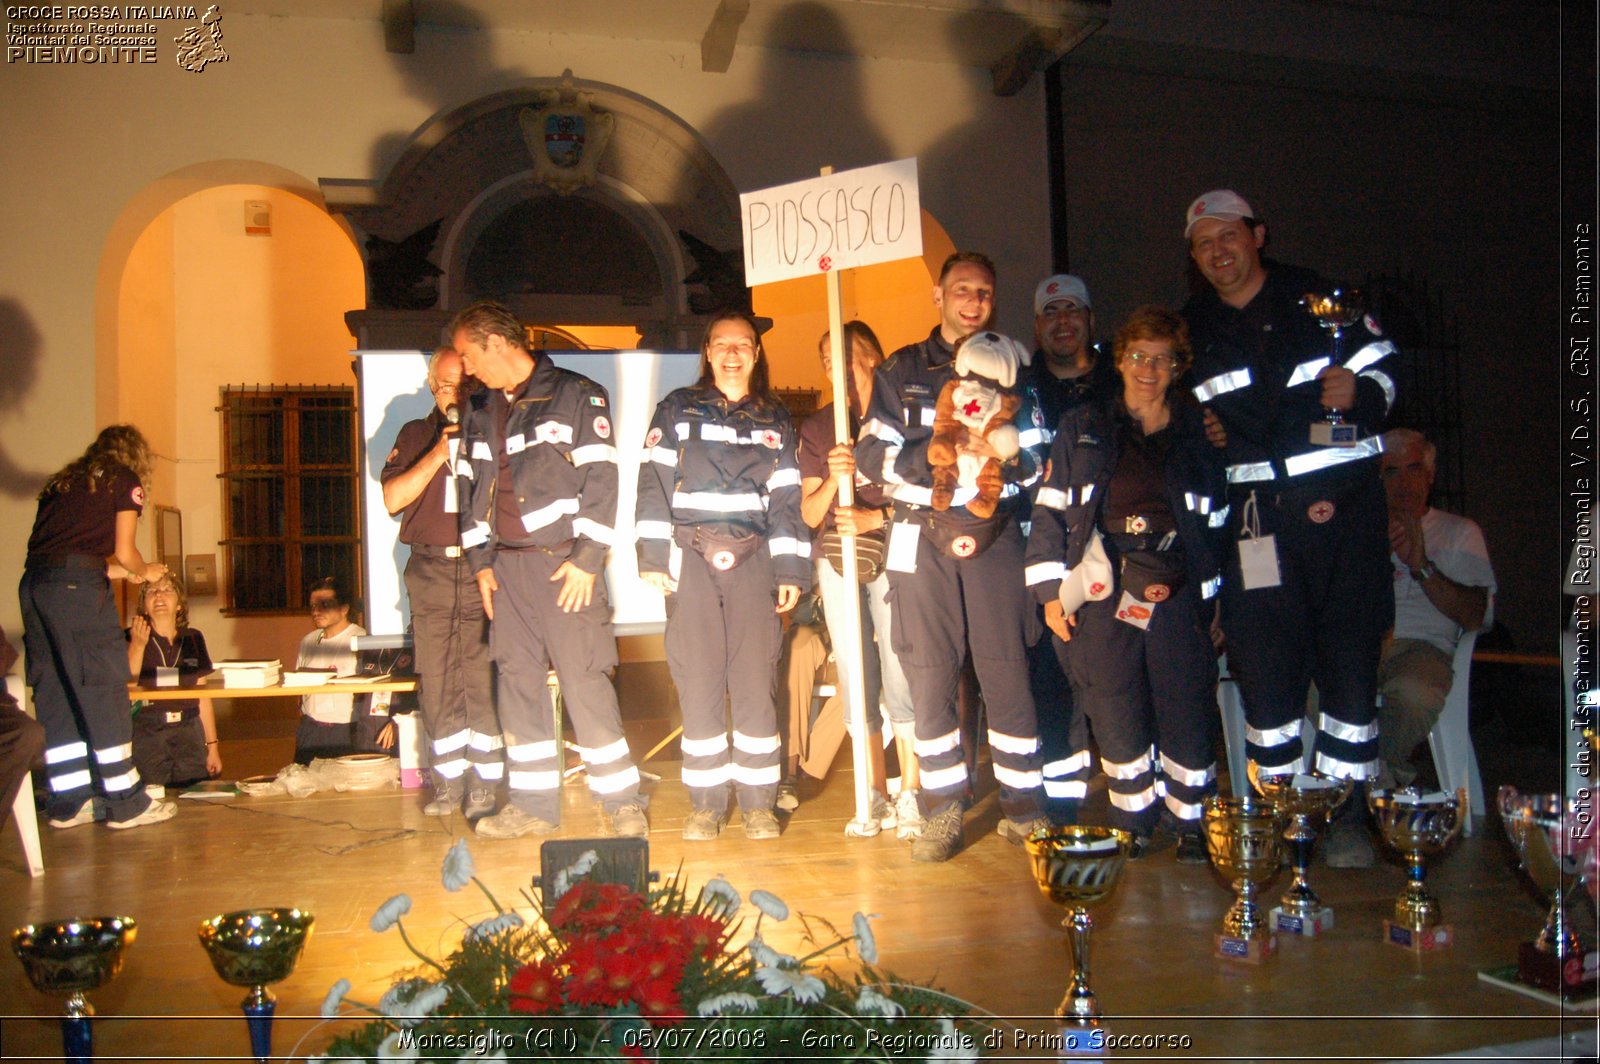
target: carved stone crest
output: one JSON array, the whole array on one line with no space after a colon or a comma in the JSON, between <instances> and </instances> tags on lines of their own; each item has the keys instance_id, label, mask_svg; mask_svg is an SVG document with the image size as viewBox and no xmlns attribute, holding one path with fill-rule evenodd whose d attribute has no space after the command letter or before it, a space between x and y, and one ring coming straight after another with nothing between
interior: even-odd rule
<instances>
[{"instance_id":1,"label":"carved stone crest","mask_svg":"<svg viewBox=\"0 0 1600 1064\"><path fill-rule=\"evenodd\" d=\"M564 71L561 88L542 91L536 106L523 109L518 116L524 139L532 157L537 181L562 193L569 193L594 184L598 165L614 128L615 115L594 109L592 94L577 91L571 69Z\"/></svg>"}]
</instances>

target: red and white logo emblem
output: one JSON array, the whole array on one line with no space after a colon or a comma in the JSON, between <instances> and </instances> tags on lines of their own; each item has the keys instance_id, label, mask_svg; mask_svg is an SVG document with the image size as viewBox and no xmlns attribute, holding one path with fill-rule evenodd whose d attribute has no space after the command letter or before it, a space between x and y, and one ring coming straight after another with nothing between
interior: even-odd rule
<instances>
[{"instance_id":1,"label":"red and white logo emblem","mask_svg":"<svg viewBox=\"0 0 1600 1064\"><path fill-rule=\"evenodd\" d=\"M1138 534L1145 532L1149 527L1149 522L1144 516L1135 516L1127 519L1127 529L1129 533Z\"/></svg>"},{"instance_id":2,"label":"red and white logo emblem","mask_svg":"<svg viewBox=\"0 0 1600 1064\"><path fill-rule=\"evenodd\" d=\"M1144 594L1146 601L1153 603L1160 603L1170 598L1171 590L1167 584L1149 584L1145 589Z\"/></svg>"},{"instance_id":3,"label":"red and white logo emblem","mask_svg":"<svg viewBox=\"0 0 1600 1064\"><path fill-rule=\"evenodd\" d=\"M1375 336L1379 336L1383 335L1381 328L1375 319L1369 313L1363 317L1363 323L1368 331Z\"/></svg>"},{"instance_id":4,"label":"red and white logo emblem","mask_svg":"<svg viewBox=\"0 0 1600 1064\"><path fill-rule=\"evenodd\" d=\"M1058 282L1051 282L1046 288L1046 294L1053 296L1060 290L1060 286Z\"/></svg>"},{"instance_id":5,"label":"red and white logo emblem","mask_svg":"<svg viewBox=\"0 0 1600 1064\"><path fill-rule=\"evenodd\" d=\"M596 435L603 439L609 438L611 431L609 420L604 415L595 417L593 424L593 428Z\"/></svg>"},{"instance_id":6,"label":"red and white logo emblem","mask_svg":"<svg viewBox=\"0 0 1600 1064\"><path fill-rule=\"evenodd\" d=\"M714 553L710 560L713 567L719 571L728 571L734 566L736 559L732 551L725 549Z\"/></svg>"},{"instance_id":7,"label":"red and white logo emblem","mask_svg":"<svg viewBox=\"0 0 1600 1064\"><path fill-rule=\"evenodd\" d=\"M661 441L663 434L661 429L659 427L650 429L645 440L645 448L653 448Z\"/></svg>"},{"instance_id":8,"label":"red and white logo emblem","mask_svg":"<svg viewBox=\"0 0 1600 1064\"><path fill-rule=\"evenodd\" d=\"M1092 596L1097 596L1103 593L1106 589L1107 585L1100 581L1094 581L1089 586L1089 591Z\"/></svg>"},{"instance_id":9,"label":"red and white logo emblem","mask_svg":"<svg viewBox=\"0 0 1600 1064\"><path fill-rule=\"evenodd\" d=\"M1316 524L1323 524L1332 519L1336 511L1334 504L1330 501L1322 500L1314 503L1307 509L1307 517Z\"/></svg>"},{"instance_id":10,"label":"red and white logo emblem","mask_svg":"<svg viewBox=\"0 0 1600 1064\"><path fill-rule=\"evenodd\" d=\"M775 430L764 430L759 437L761 443L765 446L771 449L779 449L782 445L782 434Z\"/></svg>"},{"instance_id":11,"label":"red and white logo emblem","mask_svg":"<svg viewBox=\"0 0 1600 1064\"><path fill-rule=\"evenodd\" d=\"M971 557L976 552L976 540L971 536L963 535L955 538L951 544L951 550L954 555L959 558Z\"/></svg>"},{"instance_id":12,"label":"red and white logo emblem","mask_svg":"<svg viewBox=\"0 0 1600 1064\"><path fill-rule=\"evenodd\" d=\"M131 498L134 503L141 507L145 504L146 498L145 492L142 485L135 485L131 492Z\"/></svg>"}]
</instances>

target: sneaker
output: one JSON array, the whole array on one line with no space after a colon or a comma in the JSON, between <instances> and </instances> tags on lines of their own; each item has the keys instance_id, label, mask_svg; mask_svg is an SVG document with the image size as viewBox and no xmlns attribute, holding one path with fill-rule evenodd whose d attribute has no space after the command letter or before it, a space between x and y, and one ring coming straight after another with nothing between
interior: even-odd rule
<instances>
[{"instance_id":1,"label":"sneaker","mask_svg":"<svg viewBox=\"0 0 1600 1064\"><path fill-rule=\"evenodd\" d=\"M1047 818L1041 815L1026 821L1019 821L1006 817L1002 817L996 827L996 833L1003 839L1015 845L1021 846L1029 835L1037 831L1049 832L1052 826Z\"/></svg>"},{"instance_id":2,"label":"sneaker","mask_svg":"<svg viewBox=\"0 0 1600 1064\"><path fill-rule=\"evenodd\" d=\"M649 828L648 822L643 806L637 802L629 802L612 811L610 815L612 834L616 836L644 838L648 836Z\"/></svg>"},{"instance_id":3,"label":"sneaker","mask_svg":"<svg viewBox=\"0 0 1600 1064\"><path fill-rule=\"evenodd\" d=\"M1209 852L1202 834L1198 832L1187 831L1179 833L1175 858L1178 864L1203 865L1209 863Z\"/></svg>"},{"instance_id":4,"label":"sneaker","mask_svg":"<svg viewBox=\"0 0 1600 1064\"><path fill-rule=\"evenodd\" d=\"M531 814L513 805L508 805L498 813L478 820L475 826L475 832L480 837L498 839L509 839L528 834L554 834L558 829L558 825Z\"/></svg>"},{"instance_id":5,"label":"sneaker","mask_svg":"<svg viewBox=\"0 0 1600 1064\"><path fill-rule=\"evenodd\" d=\"M786 812L791 812L798 808L800 803L796 781L791 777L779 782L776 799L774 804L776 809Z\"/></svg>"},{"instance_id":6,"label":"sneaker","mask_svg":"<svg viewBox=\"0 0 1600 1064\"><path fill-rule=\"evenodd\" d=\"M898 821L898 809L885 795L873 790L870 806L870 819L877 823L880 828L886 830L895 828Z\"/></svg>"},{"instance_id":7,"label":"sneaker","mask_svg":"<svg viewBox=\"0 0 1600 1064\"><path fill-rule=\"evenodd\" d=\"M460 802L461 796L461 788L452 783L448 783L435 790L433 798L423 806L423 815L435 817L446 817L451 815L456 809Z\"/></svg>"},{"instance_id":8,"label":"sneaker","mask_svg":"<svg viewBox=\"0 0 1600 1064\"><path fill-rule=\"evenodd\" d=\"M469 820L477 820L494 814L496 804L493 789L486 788L474 788L469 791L463 811L464 816Z\"/></svg>"},{"instance_id":9,"label":"sneaker","mask_svg":"<svg viewBox=\"0 0 1600 1064\"><path fill-rule=\"evenodd\" d=\"M688 841L708 841L716 839L720 833L723 820L721 813L708 809L698 809L692 811L684 823L681 836Z\"/></svg>"},{"instance_id":10,"label":"sneaker","mask_svg":"<svg viewBox=\"0 0 1600 1064\"><path fill-rule=\"evenodd\" d=\"M897 825L897 837L901 839L913 839L919 836L923 830L924 822L917 800L917 791L913 789L900 791L896 799Z\"/></svg>"},{"instance_id":11,"label":"sneaker","mask_svg":"<svg viewBox=\"0 0 1600 1064\"><path fill-rule=\"evenodd\" d=\"M964 811L957 801L935 816L926 819L921 834L912 842L911 855L913 860L923 862L944 862L953 857L963 846L963 825Z\"/></svg>"},{"instance_id":12,"label":"sneaker","mask_svg":"<svg viewBox=\"0 0 1600 1064\"><path fill-rule=\"evenodd\" d=\"M177 812L176 802L157 801L150 803L144 811L137 815L122 821L108 821L107 827L118 830L128 829L161 822L172 818Z\"/></svg>"},{"instance_id":13,"label":"sneaker","mask_svg":"<svg viewBox=\"0 0 1600 1064\"><path fill-rule=\"evenodd\" d=\"M166 789L164 785L156 784L149 784L144 787L145 794L153 801L159 801L165 799L166 795Z\"/></svg>"},{"instance_id":14,"label":"sneaker","mask_svg":"<svg viewBox=\"0 0 1600 1064\"><path fill-rule=\"evenodd\" d=\"M72 816L63 818L48 817L48 825L55 829L67 829L106 819L106 814L103 799L96 797L85 802Z\"/></svg>"},{"instance_id":15,"label":"sneaker","mask_svg":"<svg viewBox=\"0 0 1600 1064\"><path fill-rule=\"evenodd\" d=\"M1325 863L1332 868L1368 868L1375 863L1376 856L1367 827L1358 821L1341 821L1331 825L1322 846Z\"/></svg>"},{"instance_id":16,"label":"sneaker","mask_svg":"<svg viewBox=\"0 0 1600 1064\"><path fill-rule=\"evenodd\" d=\"M780 836L780 826L775 813L770 809L760 808L743 812L743 825L746 838L754 840L764 840L775 839Z\"/></svg>"}]
</instances>

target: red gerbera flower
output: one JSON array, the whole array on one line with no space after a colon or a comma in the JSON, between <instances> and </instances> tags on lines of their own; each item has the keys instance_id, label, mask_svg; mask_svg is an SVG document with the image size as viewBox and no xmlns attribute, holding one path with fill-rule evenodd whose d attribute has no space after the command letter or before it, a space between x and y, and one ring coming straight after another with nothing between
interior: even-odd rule
<instances>
[{"instance_id":1,"label":"red gerbera flower","mask_svg":"<svg viewBox=\"0 0 1600 1064\"><path fill-rule=\"evenodd\" d=\"M675 985L669 979L652 979L639 982L634 988L632 998L639 1006L641 1014L654 1026L672 1025L682 1022L685 1016Z\"/></svg>"},{"instance_id":2,"label":"red gerbera flower","mask_svg":"<svg viewBox=\"0 0 1600 1064\"><path fill-rule=\"evenodd\" d=\"M508 1007L514 1012L541 1013L559 1009L563 1003L560 991L560 975L555 966L543 959L523 966L513 975L508 984L509 1000Z\"/></svg>"},{"instance_id":3,"label":"red gerbera flower","mask_svg":"<svg viewBox=\"0 0 1600 1064\"><path fill-rule=\"evenodd\" d=\"M619 1003L625 996L612 989L606 963L609 957L594 940L587 940L568 950L564 958L570 974L565 987L568 998L573 1004L589 1006L609 1006Z\"/></svg>"},{"instance_id":4,"label":"red gerbera flower","mask_svg":"<svg viewBox=\"0 0 1600 1064\"><path fill-rule=\"evenodd\" d=\"M703 959L711 960L722 951L727 927L720 921L706 914L694 914L684 918L684 940L693 952L698 952Z\"/></svg>"}]
</instances>

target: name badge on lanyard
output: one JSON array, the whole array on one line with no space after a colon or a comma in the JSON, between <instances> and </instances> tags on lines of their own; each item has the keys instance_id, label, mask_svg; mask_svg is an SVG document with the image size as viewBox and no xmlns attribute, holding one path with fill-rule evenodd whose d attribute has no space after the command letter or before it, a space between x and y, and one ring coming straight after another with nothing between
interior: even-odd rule
<instances>
[{"instance_id":1,"label":"name badge on lanyard","mask_svg":"<svg viewBox=\"0 0 1600 1064\"><path fill-rule=\"evenodd\" d=\"M180 671L177 667L165 666L158 666L155 671L156 682L155 686L159 688L180 687Z\"/></svg>"},{"instance_id":2,"label":"name badge on lanyard","mask_svg":"<svg viewBox=\"0 0 1600 1064\"><path fill-rule=\"evenodd\" d=\"M905 573L914 573L917 569L917 555L921 526L913 522L901 521L894 523L891 527L885 561L885 568L890 571Z\"/></svg>"}]
</instances>

